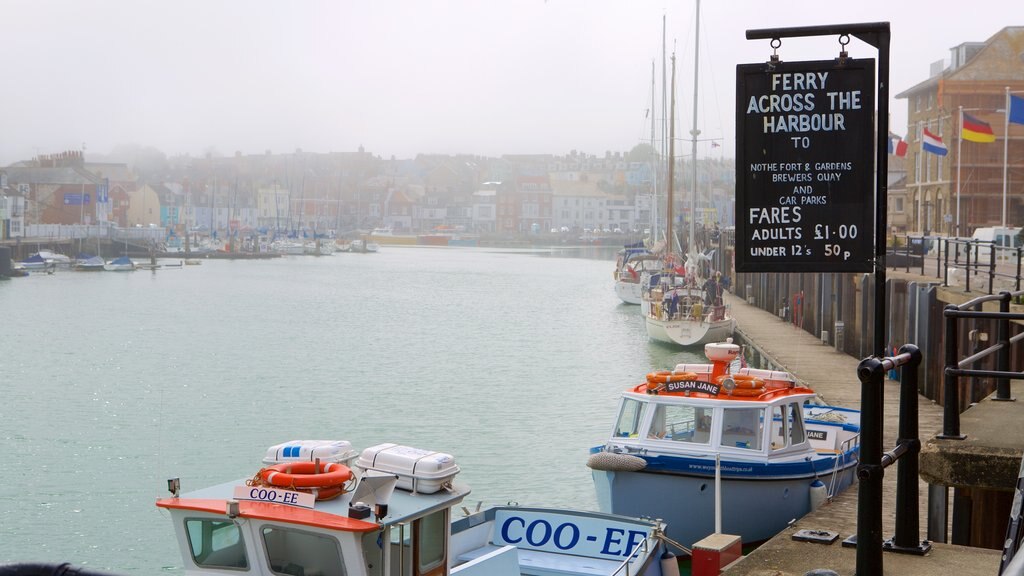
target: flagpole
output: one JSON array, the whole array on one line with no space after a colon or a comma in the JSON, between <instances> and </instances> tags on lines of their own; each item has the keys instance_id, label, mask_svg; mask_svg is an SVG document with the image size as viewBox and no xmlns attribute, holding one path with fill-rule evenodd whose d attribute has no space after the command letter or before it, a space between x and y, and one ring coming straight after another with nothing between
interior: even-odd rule
<instances>
[{"instance_id":1,"label":"flagpole","mask_svg":"<svg viewBox=\"0 0 1024 576\"><path fill-rule=\"evenodd\" d=\"M1006 227L1007 191L1008 161L1008 146L1009 134L1008 130L1010 110L1010 89L1006 85L1005 90L1004 134L1004 157L1003 178L1002 201L1002 227Z\"/></svg>"},{"instance_id":2,"label":"flagpole","mask_svg":"<svg viewBox=\"0 0 1024 576\"><path fill-rule=\"evenodd\" d=\"M959 107L958 139L957 164L957 181L956 212L956 231L957 237L962 237L960 225L960 200L962 184L961 175L961 160L963 122L963 107L961 104Z\"/></svg>"}]
</instances>

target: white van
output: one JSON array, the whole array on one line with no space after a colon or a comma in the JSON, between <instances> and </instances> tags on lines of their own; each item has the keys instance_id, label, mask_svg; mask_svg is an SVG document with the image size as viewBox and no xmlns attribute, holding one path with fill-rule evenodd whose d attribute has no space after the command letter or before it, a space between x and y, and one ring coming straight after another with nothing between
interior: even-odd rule
<instances>
[{"instance_id":1,"label":"white van","mask_svg":"<svg viewBox=\"0 0 1024 576\"><path fill-rule=\"evenodd\" d=\"M977 249L977 259L983 262L989 260L991 247L1004 248L996 251L996 261L1007 260L1016 260L1016 253L1011 250L1022 246L1022 240L1020 235L1021 227L983 227L975 230L972 236L972 240L981 242Z\"/></svg>"}]
</instances>

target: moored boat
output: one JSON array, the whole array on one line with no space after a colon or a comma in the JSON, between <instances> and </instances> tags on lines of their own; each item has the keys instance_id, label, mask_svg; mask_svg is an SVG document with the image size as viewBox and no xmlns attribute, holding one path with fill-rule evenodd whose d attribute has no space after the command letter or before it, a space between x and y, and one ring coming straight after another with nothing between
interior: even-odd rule
<instances>
[{"instance_id":1,"label":"moored boat","mask_svg":"<svg viewBox=\"0 0 1024 576\"><path fill-rule=\"evenodd\" d=\"M73 270L78 271L103 271L104 269L105 262L102 257L83 253L76 255Z\"/></svg>"},{"instance_id":2,"label":"moored boat","mask_svg":"<svg viewBox=\"0 0 1024 576\"><path fill-rule=\"evenodd\" d=\"M682 346L696 346L722 341L733 335L736 323L722 297L722 289L717 279L704 280L694 273L680 275L670 269L652 279L658 280L643 293L645 325L649 337L657 341Z\"/></svg>"},{"instance_id":3,"label":"moored boat","mask_svg":"<svg viewBox=\"0 0 1024 576\"><path fill-rule=\"evenodd\" d=\"M104 265L104 269L108 271L114 271L118 272L123 271L134 271L136 267L135 263L128 256L124 256L113 259Z\"/></svg>"},{"instance_id":4,"label":"moored boat","mask_svg":"<svg viewBox=\"0 0 1024 576\"><path fill-rule=\"evenodd\" d=\"M641 305L645 285L649 280L651 276L662 268L662 257L649 251L641 245L628 245L621 250L617 259L615 273L615 292L623 303Z\"/></svg>"},{"instance_id":5,"label":"moored boat","mask_svg":"<svg viewBox=\"0 0 1024 576\"><path fill-rule=\"evenodd\" d=\"M37 253L30 256L19 263L22 269L29 271L52 271L56 266L56 264L50 260L45 259L45 258Z\"/></svg>"},{"instance_id":6,"label":"moored boat","mask_svg":"<svg viewBox=\"0 0 1024 576\"><path fill-rule=\"evenodd\" d=\"M727 342L704 347L711 364L681 363L671 371L652 372L642 384L631 386L622 394L615 423L605 444L592 449L589 461L601 511L630 516L653 516L666 520L668 537L688 547L716 531L716 515L724 533L739 535L745 544L762 542L852 484L859 459L860 415L856 410L820 405L813 390L799 385L789 372L736 367L740 346ZM720 478L720 492L715 486L716 473Z\"/></svg>"},{"instance_id":7,"label":"moored boat","mask_svg":"<svg viewBox=\"0 0 1024 576\"><path fill-rule=\"evenodd\" d=\"M239 571L261 575L300 574L308 576L404 576L409 575L518 576L522 574L630 574L661 576L662 523L592 512L508 506L487 509L452 522L453 512L471 491L453 480L459 471L452 455L393 444L380 444L356 453L347 441L293 441L270 447L253 476L180 495L177 479L168 482L173 497L158 500L156 505L169 511L186 575L210 575Z\"/></svg>"}]
</instances>

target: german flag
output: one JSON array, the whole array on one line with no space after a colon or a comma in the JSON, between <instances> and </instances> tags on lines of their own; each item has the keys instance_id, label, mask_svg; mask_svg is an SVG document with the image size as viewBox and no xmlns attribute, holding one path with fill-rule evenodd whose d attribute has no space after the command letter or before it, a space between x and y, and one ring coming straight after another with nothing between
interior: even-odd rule
<instances>
[{"instance_id":1,"label":"german flag","mask_svg":"<svg viewBox=\"0 0 1024 576\"><path fill-rule=\"evenodd\" d=\"M990 143L995 141L995 136L990 125L964 112L963 117L963 124L961 134L963 139L968 141L982 143Z\"/></svg>"}]
</instances>

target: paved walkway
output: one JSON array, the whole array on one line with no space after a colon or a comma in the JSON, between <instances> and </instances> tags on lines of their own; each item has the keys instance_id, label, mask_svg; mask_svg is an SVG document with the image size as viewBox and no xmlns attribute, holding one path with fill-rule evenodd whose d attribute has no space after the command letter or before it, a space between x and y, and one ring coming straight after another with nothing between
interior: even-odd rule
<instances>
[{"instance_id":1,"label":"paved walkway","mask_svg":"<svg viewBox=\"0 0 1024 576\"><path fill-rule=\"evenodd\" d=\"M856 375L857 359L837 351L809 333L794 327L768 312L755 307L732 295L726 295L742 338L818 393L827 403L860 410L860 382ZM856 560L855 548L841 548L840 541L856 533L857 489L856 485L831 502L799 520L722 574L730 576L801 576L813 569L828 568L842 575L854 575ZM934 544L931 552L924 557L887 553L883 557L885 574L904 575L954 573L958 576L992 576L998 573L1000 551L939 544ZM897 382L886 380L884 387L884 451L895 446L899 412L899 391ZM883 538L891 538L895 529L895 502L896 466L886 469L883 490ZM919 395L921 438L927 438L941 430L941 407ZM803 529L836 531L840 534L839 540L830 545L792 541L791 534ZM925 539L927 516L927 486L921 481L919 513L921 523L920 538Z\"/></svg>"}]
</instances>

